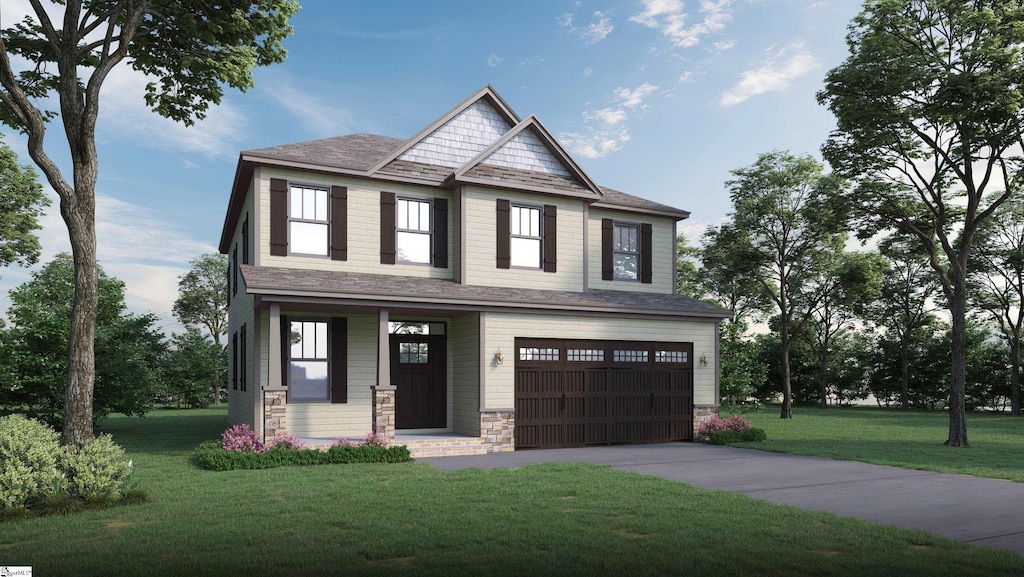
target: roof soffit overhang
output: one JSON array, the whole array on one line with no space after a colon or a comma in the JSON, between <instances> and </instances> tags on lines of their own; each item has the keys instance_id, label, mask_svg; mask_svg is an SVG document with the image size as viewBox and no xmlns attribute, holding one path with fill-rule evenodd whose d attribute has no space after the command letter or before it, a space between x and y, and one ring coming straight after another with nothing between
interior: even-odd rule
<instances>
[{"instance_id":1,"label":"roof soffit overhang","mask_svg":"<svg viewBox=\"0 0 1024 577\"><path fill-rule=\"evenodd\" d=\"M252 176L256 165L246 161L241 154L237 164L219 244L218 248L221 254L228 254L230 247L230 242L248 192L249 185L252 181Z\"/></svg>"},{"instance_id":2,"label":"roof soffit overhang","mask_svg":"<svg viewBox=\"0 0 1024 577\"><path fill-rule=\"evenodd\" d=\"M604 196L600 188L583 170L551 134L535 115L530 115L527 119L517 124L499 139L453 173L446 182L457 184L474 184L491 187L514 188L536 192L543 192L566 196L588 198L593 201L600 200ZM496 182L467 176L468 172L480 164L514 138L526 130L530 130L569 173L594 195L581 195L543 187L532 187L504 181Z\"/></svg>"},{"instance_id":3,"label":"roof soffit overhang","mask_svg":"<svg viewBox=\"0 0 1024 577\"><path fill-rule=\"evenodd\" d=\"M520 118L497 93L492 86L488 84L472 95L467 98L408 140L402 145L387 155L367 171L370 174L375 174L384 167L399 157L422 140L454 118L478 101L484 99L504 118L509 125L514 126L520 123Z\"/></svg>"}]
</instances>

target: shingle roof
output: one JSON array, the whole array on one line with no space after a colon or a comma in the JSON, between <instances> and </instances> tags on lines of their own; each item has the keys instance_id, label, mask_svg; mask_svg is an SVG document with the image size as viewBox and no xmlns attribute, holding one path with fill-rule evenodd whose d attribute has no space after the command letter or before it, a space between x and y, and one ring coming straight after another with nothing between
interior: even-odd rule
<instances>
[{"instance_id":1,"label":"shingle roof","mask_svg":"<svg viewBox=\"0 0 1024 577\"><path fill-rule=\"evenodd\" d=\"M360 300L396 301L419 305L427 303L467 306L482 309L495 308L510 309L539 309L655 315L680 318L684 317L725 318L731 316L730 311L686 296L619 291L572 292L459 284L450 280L334 271L310 270L242 265L240 269L248 292L259 294L279 294Z\"/></svg>"},{"instance_id":2,"label":"shingle roof","mask_svg":"<svg viewBox=\"0 0 1024 577\"><path fill-rule=\"evenodd\" d=\"M243 155L254 156L359 170L367 170L407 141L374 134L361 133L244 151ZM497 175L502 177L502 182L516 182L572 191L582 191L586 189L573 182L544 173L491 166L482 164L470 171L470 175L483 179ZM442 182L452 171L448 168L396 160L384 167L380 172ZM605 187L599 187L605 196L600 202L609 205L675 213L688 213L679 209Z\"/></svg>"},{"instance_id":3,"label":"shingle roof","mask_svg":"<svg viewBox=\"0 0 1024 577\"><path fill-rule=\"evenodd\" d=\"M407 140L366 133L356 134L295 143L245 151L241 154L287 160L292 160L335 167L362 170L367 170L391 152L406 142Z\"/></svg>"}]
</instances>

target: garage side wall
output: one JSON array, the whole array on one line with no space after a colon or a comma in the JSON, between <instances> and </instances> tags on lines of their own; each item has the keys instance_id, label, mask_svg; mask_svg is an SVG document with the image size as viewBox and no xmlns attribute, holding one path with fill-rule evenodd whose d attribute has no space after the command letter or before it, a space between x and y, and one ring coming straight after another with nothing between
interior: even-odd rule
<instances>
[{"instance_id":1,"label":"garage side wall","mask_svg":"<svg viewBox=\"0 0 1024 577\"><path fill-rule=\"evenodd\" d=\"M716 321L665 321L659 320L520 314L481 313L480 317L484 355L490 355L500 348L507 359L501 364L489 363L485 365L482 410L510 409L515 406L515 337L536 338L692 342L694 346L694 403L696 407L717 405L717 390ZM698 362L702 357L706 358L707 365Z\"/></svg>"}]
</instances>

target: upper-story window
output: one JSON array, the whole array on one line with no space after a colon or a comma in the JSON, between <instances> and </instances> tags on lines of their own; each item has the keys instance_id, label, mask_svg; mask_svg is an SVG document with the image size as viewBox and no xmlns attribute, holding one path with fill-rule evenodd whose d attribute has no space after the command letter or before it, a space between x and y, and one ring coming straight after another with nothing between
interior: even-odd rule
<instances>
[{"instance_id":1,"label":"upper-story window","mask_svg":"<svg viewBox=\"0 0 1024 577\"><path fill-rule=\"evenodd\" d=\"M432 241L431 204L429 200L421 200L398 198L397 203L397 255L400 262L431 264Z\"/></svg>"},{"instance_id":2,"label":"upper-story window","mask_svg":"<svg viewBox=\"0 0 1024 577\"><path fill-rule=\"evenodd\" d=\"M640 280L640 229L639 225L615 223L613 235L614 275L614 280Z\"/></svg>"},{"instance_id":3,"label":"upper-story window","mask_svg":"<svg viewBox=\"0 0 1024 577\"><path fill-rule=\"evenodd\" d=\"M511 205L511 231L510 248L511 266L537 268L541 268L541 249L542 245L541 220L541 209L534 207Z\"/></svg>"},{"instance_id":4,"label":"upper-story window","mask_svg":"<svg viewBox=\"0 0 1024 577\"><path fill-rule=\"evenodd\" d=\"M329 231L328 200L328 191L324 189L292 185L289 191L289 216L288 227L290 252L294 254L305 254L323 256L327 256L329 247L328 237Z\"/></svg>"}]
</instances>

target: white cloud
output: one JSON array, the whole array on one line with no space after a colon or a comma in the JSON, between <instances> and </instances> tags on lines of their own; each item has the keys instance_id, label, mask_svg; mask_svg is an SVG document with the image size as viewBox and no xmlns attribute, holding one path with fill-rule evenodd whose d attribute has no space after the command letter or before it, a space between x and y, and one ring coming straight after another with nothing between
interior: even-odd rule
<instances>
[{"instance_id":1,"label":"white cloud","mask_svg":"<svg viewBox=\"0 0 1024 577\"><path fill-rule=\"evenodd\" d=\"M685 6L681 0L643 0L644 10L640 13L632 16L629 20L650 28L657 30L677 47L686 48L697 45L704 36L721 31L732 20L731 7L734 0L700 0L700 11L704 16L702 21L689 26L687 24L690 15L685 12Z\"/></svg>"},{"instance_id":2,"label":"white cloud","mask_svg":"<svg viewBox=\"0 0 1024 577\"><path fill-rule=\"evenodd\" d=\"M273 87L265 91L275 102L295 117L311 135L320 137L335 136L350 132L354 123L353 115L346 110L336 106L320 96L322 91L297 87L294 78L289 74L275 73L272 82L267 83Z\"/></svg>"},{"instance_id":3,"label":"white cloud","mask_svg":"<svg viewBox=\"0 0 1024 577\"><path fill-rule=\"evenodd\" d=\"M723 52L732 48L736 46L736 41L732 40L726 41L714 42L712 45L717 52Z\"/></svg>"},{"instance_id":4,"label":"white cloud","mask_svg":"<svg viewBox=\"0 0 1024 577\"><path fill-rule=\"evenodd\" d=\"M589 77L592 73L593 72L592 68L587 67L582 73L582 74L584 78Z\"/></svg>"},{"instance_id":5,"label":"white cloud","mask_svg":"<svg viewBox=\"0 0 1024 577\"><path fill-rule=\"evenodd\" d=\"M245 115L237 108L225 100L218 106L211 106L205 119L189 127L158 115L144 101L145 85L153 79L133 70L126 63L114 68L107 77L101 90L101 101L100 118L97 124L101 130L116 133L118 138L144 146L202 154L210 158L235 158L241 146L242 130L246 123Z\"/></svg>"},{"instance_id":6,"label":"white cloud","mask_svg":"<svg viewBox=\"0 0 1024 577\"><path fill-rule=\"evenodd\" d=\"M691 81L693 74L691 71L686 71L680 75L677 81L677 84L681 84L686 83Z\"/></svg>"},{"instance_id":7,"label":"white cloud","mask_svg":"<svg viewBox=\"0 0 1024 577\"><path fill-rule=\"evenodd\" d=\"M645 83L632 90L621 87L615 89L614 94L616 101L622 106L629 108L634 108L641 107L645 98L653 93L657 90L657 86L652 85L648 83Z\"/></svg>"},{"instance_id":8,"label":"white cloud","mask_svg":"<svg viewBox=\"0 0 1024 577\"><path fill-rule=\"evenodd\" d=\"M603 40L615 29L610 17L600 11L595 11L593 14L595 20L582 27L575 26L575 15L572 13L564 13L557 18L558 23L562 28L567 28L569 32L578 36L583 39L586 45L594 44Z\"/></svg>"},{"instance_id":9,"label":"white cloud","mask_svg":"<svg viewBox=\"0 0 1024 577\"><path fill-rule=\"evenodd\" d=\"M487 65L490 67L495 67L504 60L496 54L491 54L487 60Z\"/></svg>"},{"instance_id":10,"label":"white cloud","mask_svg":"<svg viewBox=\"0 0 1024 577\"><path fill-rule=\"evenodd\" d=\"M820 66L820 64L813 54L803 49L802 44L796 43L785 49L780 50L770 55L762 65L756 68L743 72L740 81L731 88L722 94L720 101L721 106L732 106L743 102L750 98L767 92L787 90L793 80ZM799 50L794 54L787 53L793 50Z\"/></svg>"},{"instance_id":11,"label":"white cloud","mask_svg":"<svg viewBox=\"0 0 1024 577\"><path fill-rule=\"evenodd\" d=\"M565 132L560 134L560 140L575 154L588 158L599 158L618 151L631 139L626 123L632 110L645 110L644 99L657 91L657 86L645 83L633 89L622 87L615 89L612 100L613 106L583 112L583 123L582 130L577 132Z\"/></svg>"}]
</instances>

